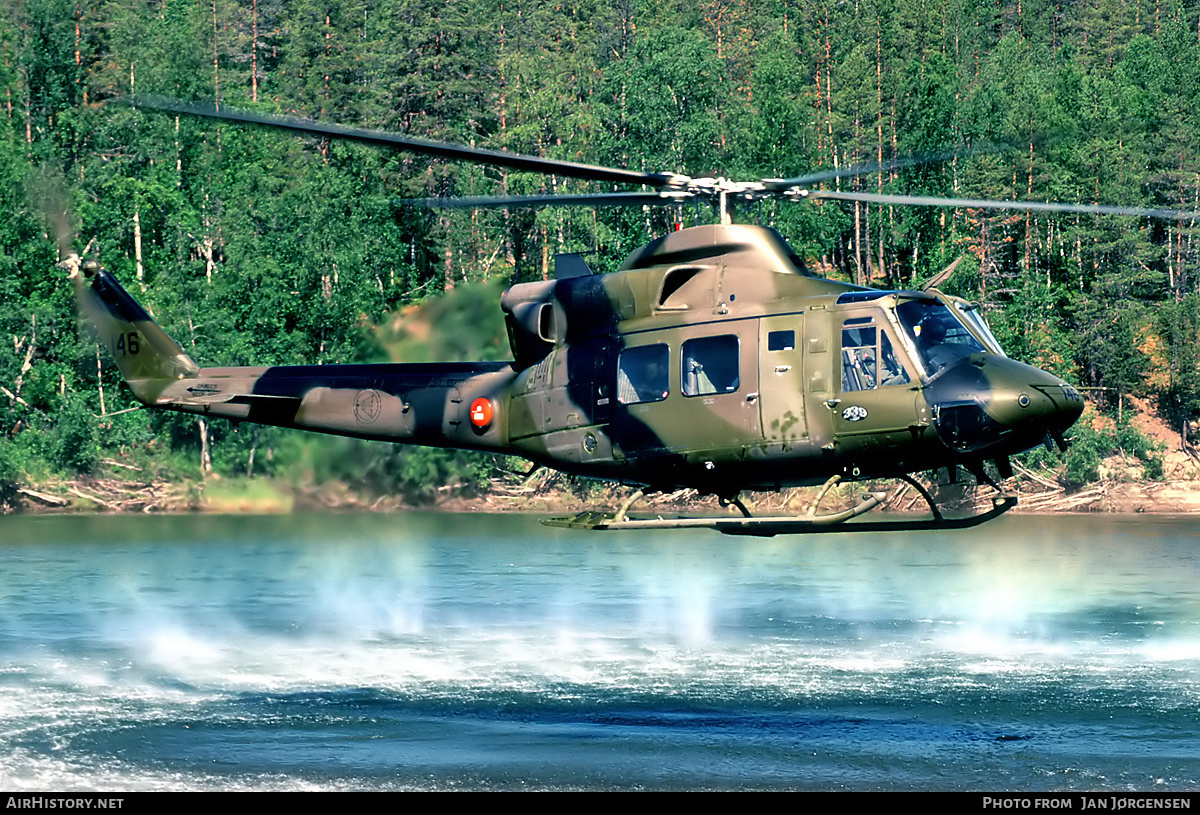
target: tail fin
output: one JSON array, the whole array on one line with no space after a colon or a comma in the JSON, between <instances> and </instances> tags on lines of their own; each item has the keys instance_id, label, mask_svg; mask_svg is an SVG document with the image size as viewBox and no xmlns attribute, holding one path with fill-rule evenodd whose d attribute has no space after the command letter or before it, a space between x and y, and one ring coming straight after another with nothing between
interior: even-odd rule
<instances>
[{"instance_id":1,"label":"tail fin","mask_svg":"<svg viewBox=\"0 0 1200 815\"><path fill-rule=\"evenodd\" d=\"M199 370L198 366L105 269L93 261L80 262L76 255L62 264L70 270L81 308L91 321L99 340L109 351L137 399L145 404L154 405L166 386L178 380L195 376ZM92 278L88 287L83 277Z\"/></svg>"}]
</instances>

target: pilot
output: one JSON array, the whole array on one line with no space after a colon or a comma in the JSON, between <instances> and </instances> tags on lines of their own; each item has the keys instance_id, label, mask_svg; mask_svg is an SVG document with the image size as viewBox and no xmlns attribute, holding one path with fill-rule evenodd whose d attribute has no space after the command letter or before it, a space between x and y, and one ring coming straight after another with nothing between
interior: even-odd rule
<instances>
[{"instance_id":1,"label":"pilot","mask_svg":"<svg viewBox=\"0 0 1200 815\"><path fill-rule=\"evenodd\" d=\"M955 360L958 356L946 341L948 332L948 327L945 321L940 315L930 314L925 317L917 327L916 332L918 347L934 369L931 373L938 371Z\"/></svg>"}]
</instances>

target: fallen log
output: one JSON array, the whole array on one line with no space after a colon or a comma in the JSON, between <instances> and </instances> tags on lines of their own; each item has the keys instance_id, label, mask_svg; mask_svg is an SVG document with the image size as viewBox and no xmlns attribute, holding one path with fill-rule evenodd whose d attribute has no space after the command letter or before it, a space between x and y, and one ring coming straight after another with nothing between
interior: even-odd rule
<instances>
[{"instance_id":1,"label":"fallen log","mask_svg":"<svg viewBox=\"0 0 1200 815\"><path fill-rule=\"evenodd\" d=\"M41 503L51 506L61 507L66 506L70 503L68 499L37 492L26 488L19 488L17 492Z\"/></svg>"}]
</instances>

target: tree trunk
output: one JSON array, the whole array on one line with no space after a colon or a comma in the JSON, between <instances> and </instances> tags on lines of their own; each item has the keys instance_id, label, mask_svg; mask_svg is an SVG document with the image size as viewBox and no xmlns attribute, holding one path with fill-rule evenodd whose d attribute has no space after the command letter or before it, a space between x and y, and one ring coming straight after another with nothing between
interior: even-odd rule
<instances>
[{"instance_id":1,"label":"tree trunk","mask_svg":"<svg viewBox=\"0 0 1200 815\"><path fill-rule=\"evenodd\" d=\"M213 103L216 110L220 111L219 70L218 37L217 4L215 0L213 0L212 6L213 22L213 56L214 78L214 92Z\"/></svg>"},{"instance_id":2,"label":"tree trunk","mask_svg":"<svg viewBox=\"0 0 1200 815\"><path fill-rule=\"evenodd\" d=\"M98 342L95 346L97 376L99 399L101 414L102 417L107 414L103 386L101 357Z\"/></svg>"},{"instance_id":3,"label":"tree trunk","mask_svg":"<svg viewBox=\"0 0 1200 815\"><path fill-rule=\"evenodd\" d=\"M140 224L139 207L135 202L133 218L134 234L134 246L136 270L136 277L143 293L146 291L144 279L144 270L142 248L142 236Z\"/></svg>"},{"instance_id":4,"label":"tree trunk","mask_svg":"<svg viewBox=\"0 0 1200 815\"><path fill-rule=\"evenodd\" d=\"M258 88L257 77L258 67L257 62L258 40L258 11L257 4L258 0L254 0L252 8L252 27L251 50L251 99L254 103L258 101Z\"/></svg>"},{"instance_id":5,"label":"tree trunk","mask_svg":"<svg viewBox=\"0 0 1200 815\"><path fill-rule=\"evenodd\" d=\"M207 418L198 418L198 426L201 445L201 474L202 478L206 478L212 472L212 466L210 448L210 443L209 424Z\"/></svg>"},{"instance_id":6,"label":"tree trunk","mask_svg":"<svg viewBox=\"0 0 1200 815\"><path fill-rule=\"evenodd\" d=\"M252 433L252 446L249 456L246 474L248 478L253 477L253 471L259 438L259 425L254 425Z\"/></svg>"}]
</instances>

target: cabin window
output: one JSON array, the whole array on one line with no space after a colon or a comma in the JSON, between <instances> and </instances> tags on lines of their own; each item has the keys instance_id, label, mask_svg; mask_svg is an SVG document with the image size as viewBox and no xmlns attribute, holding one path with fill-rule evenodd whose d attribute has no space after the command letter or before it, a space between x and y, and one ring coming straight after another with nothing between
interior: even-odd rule
<instances>
[{"instance_id":1,"label":"cabin window","mask_svg":"<svg viewBox=\"0 0 1200 815\"><path fill-rule=\"evenodd\" d=\"M669 390L669 349L665 343L624 349L621 353L618 362L618 401L625 405L661 401L667 397Z\"/></svg>"},{"instance_id":2,"label":"cabin window","mask_svg":"<svg viewBox=\"0 0 1200 815\"><path fill-rule=\"evenodd\" d=\"M842 334L843 392L860 391L910 383L910 377L895 354L892 342L886 333L878 328L874 317L854 317L844 321Z\"/></svg>"},{"instance_id":3,"label":"cabin window","mask_svg":"<svg viewBox=\"0 0 1200 815\"><path fill-rule=\"evenodd\" d=\"M787 351L794 350L795 346L795 332L792 330L781 330L768 332L768 351Z\"/></svg>"},{"instance_id":4,"label":"cabin window","mask_svg":"<svg viewBox=\"0 0 1200 815\"><path fill-rule=\"evenodd\" d=\"M682 348L682 391L686 397L735 392L740 385L740 372L739 367L740 347L737 335L723 335L721 336L700 338L684 341Z\"/></svg>"}]
</instances>

